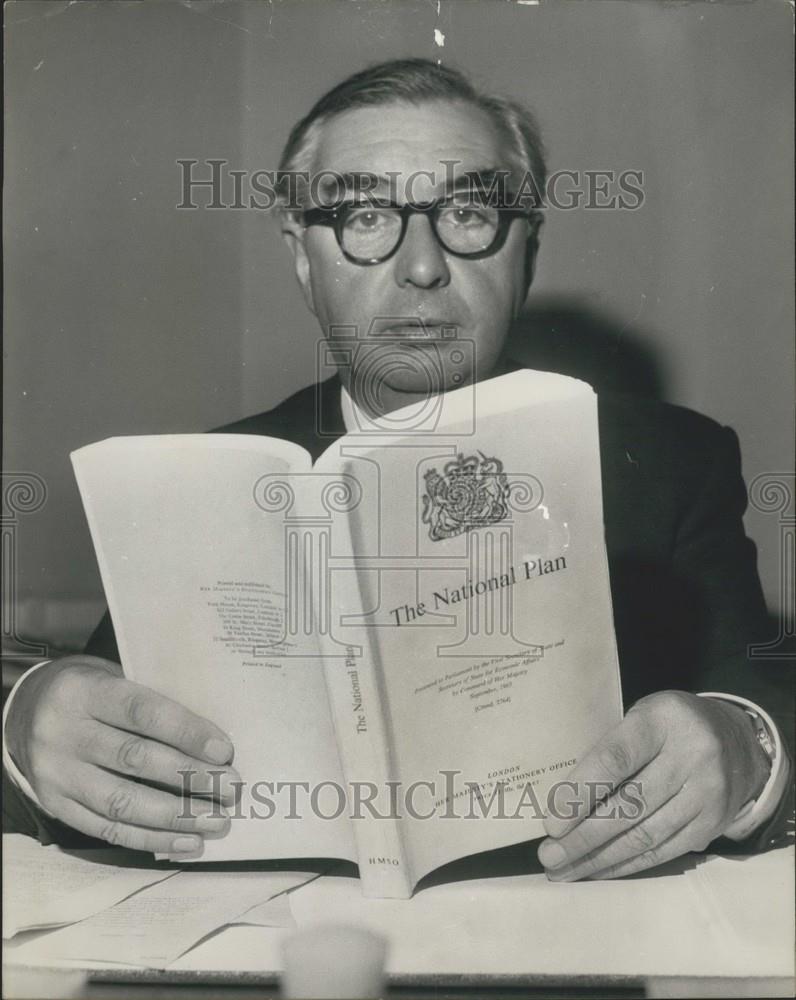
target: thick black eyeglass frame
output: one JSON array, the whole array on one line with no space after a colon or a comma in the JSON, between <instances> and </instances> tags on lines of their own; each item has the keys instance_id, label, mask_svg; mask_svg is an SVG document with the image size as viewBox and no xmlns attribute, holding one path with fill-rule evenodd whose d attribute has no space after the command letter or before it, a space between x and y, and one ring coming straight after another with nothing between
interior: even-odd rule
<instances>
[{"instance_id":1,"label":"thick black eyeglass frame","mask_svg":"<svg viewBox=\"0 0 796 1000\"><path fill-rule=\"evenodd\" d=\"M497 253L505 243L510 223L514 218L523 217L529 218L535 213L526 209L500 206L490 206L498 209L498 226L493 241L488 247L472 252L462 252L451 249L440 236L437 227L437 212L439 208L452 205L449 197L424 203L408 203L401 205L390 202L347 202L334 206L312 208L304 211L302 216L305 229L313 225L322 225L332 227L343 256L352 263L362 266L369 266L385 262L397 253L405 237L410 217L415 214L426 215L436 240L445 251L453 256L470 260L482 259ZM401 219L402 228L395 246L388 254L377 258L360 258L349 253L343 246L343 228L350 211L369 207L374 209L387 208L396 210Z\"/></svg>"}]
</instances>

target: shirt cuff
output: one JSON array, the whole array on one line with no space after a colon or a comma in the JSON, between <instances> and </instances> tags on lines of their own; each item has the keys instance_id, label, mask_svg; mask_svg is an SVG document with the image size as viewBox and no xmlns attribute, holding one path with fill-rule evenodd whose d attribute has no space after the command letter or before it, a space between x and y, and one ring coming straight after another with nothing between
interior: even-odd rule
<instances>
[{"instance_id":1,"label":"shirt cuff","mask_svg":"<svg viewBox=\"0 0 796 1000\"><path fill-rule=\"evenodd\" d=\"M17 787L33 804L46 815L51 817L52 815L40 802L28 781L14 762L8 749L6 737L6 726L10 711L16 695L20 688L32 674L52 661L46 660L29 668L18 680L7 697L2 716L2 758L3 766L13 785Z\"/></svg>"},{"instance_id":2,"label":"shirt cuff","mask_svg":"<svg viewBox=\"0 0 796 1000\"><path fill-rule=\"evenodd\" d=\"M716 692L700 692L699 696L737 704L751 716L761 720L767 731L774 753L770 761L771 767L769 776L759 796L744 804L722 836L735 841L741 841L747 838L773 815L787 790L790 770L790 762L776 725L769 715L755 703L740 696Z\"/></svg>"}]
</instances>

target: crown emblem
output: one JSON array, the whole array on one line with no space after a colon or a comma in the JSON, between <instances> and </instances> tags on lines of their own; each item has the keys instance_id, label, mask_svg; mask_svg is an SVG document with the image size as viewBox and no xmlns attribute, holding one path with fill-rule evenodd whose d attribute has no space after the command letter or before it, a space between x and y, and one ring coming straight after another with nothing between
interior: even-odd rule
<instances>
[{"instance_id":1,"label":"crown emblem","mask_svg":"<svg viewBox=\"0 0 796 1000\"><path fill-rule=\"evenodd\" d=\"M509 486L502 462L496 458L488 458L481 451L467 457L462 453L444 465L442 475L433 467L424 474L426 492L423 496L422 522L429 525L429 537L434 541L450 538L479 527L498 523L508 515Z\"/></svg>"}]
</instances>

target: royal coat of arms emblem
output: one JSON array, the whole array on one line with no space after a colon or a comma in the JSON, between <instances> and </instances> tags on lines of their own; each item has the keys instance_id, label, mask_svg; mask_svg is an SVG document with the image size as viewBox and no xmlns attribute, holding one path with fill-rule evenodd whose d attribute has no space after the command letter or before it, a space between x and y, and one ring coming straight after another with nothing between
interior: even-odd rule
<instances>
[{"instance_id":1,"label":"royal coat of arms emblem","mask_svg":"<svg viewBox=\"0 0 796 1000\"><path fill-rule=\"evenodd\" d=\"M502 462L496 458L488 458L480 451L475 455L466 457L461 453L453 460L444 465L442 475L433 467L424 474L426 492L423 496L422 522L429 525L429 536L432 541L447 539L480 527L497 523L506 518L509 508L508 500L510 489Z\"/></svg>"}]
</instances>

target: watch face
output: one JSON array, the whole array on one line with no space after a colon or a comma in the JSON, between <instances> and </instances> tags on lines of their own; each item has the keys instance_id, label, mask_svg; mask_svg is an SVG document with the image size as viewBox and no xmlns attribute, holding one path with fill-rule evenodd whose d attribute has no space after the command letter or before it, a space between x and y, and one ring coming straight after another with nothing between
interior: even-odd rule
<instances>
[{"instance_id":1,"label":"watch face","mask_svg":"<svg viewBox=\"0 0 796 1000\"><path fill-rule=\"evenodd\" d=\"M776 751L766 727L762 720L758 720L757 733L758 742L772 762L776 755Z\"/></svg>"},{"instance_id":2,"label":"watch face","mask_svg":"<svg viewBox=\"0 0 796 1000\"><path fill-rule=\"evenodd\" d=\"M762 718L756 713L745 707L746 714L750 717L755 727L755 730L758 743L772 762L776 757L776 748L768 728Z\"/></svg>"}]
</instances>

